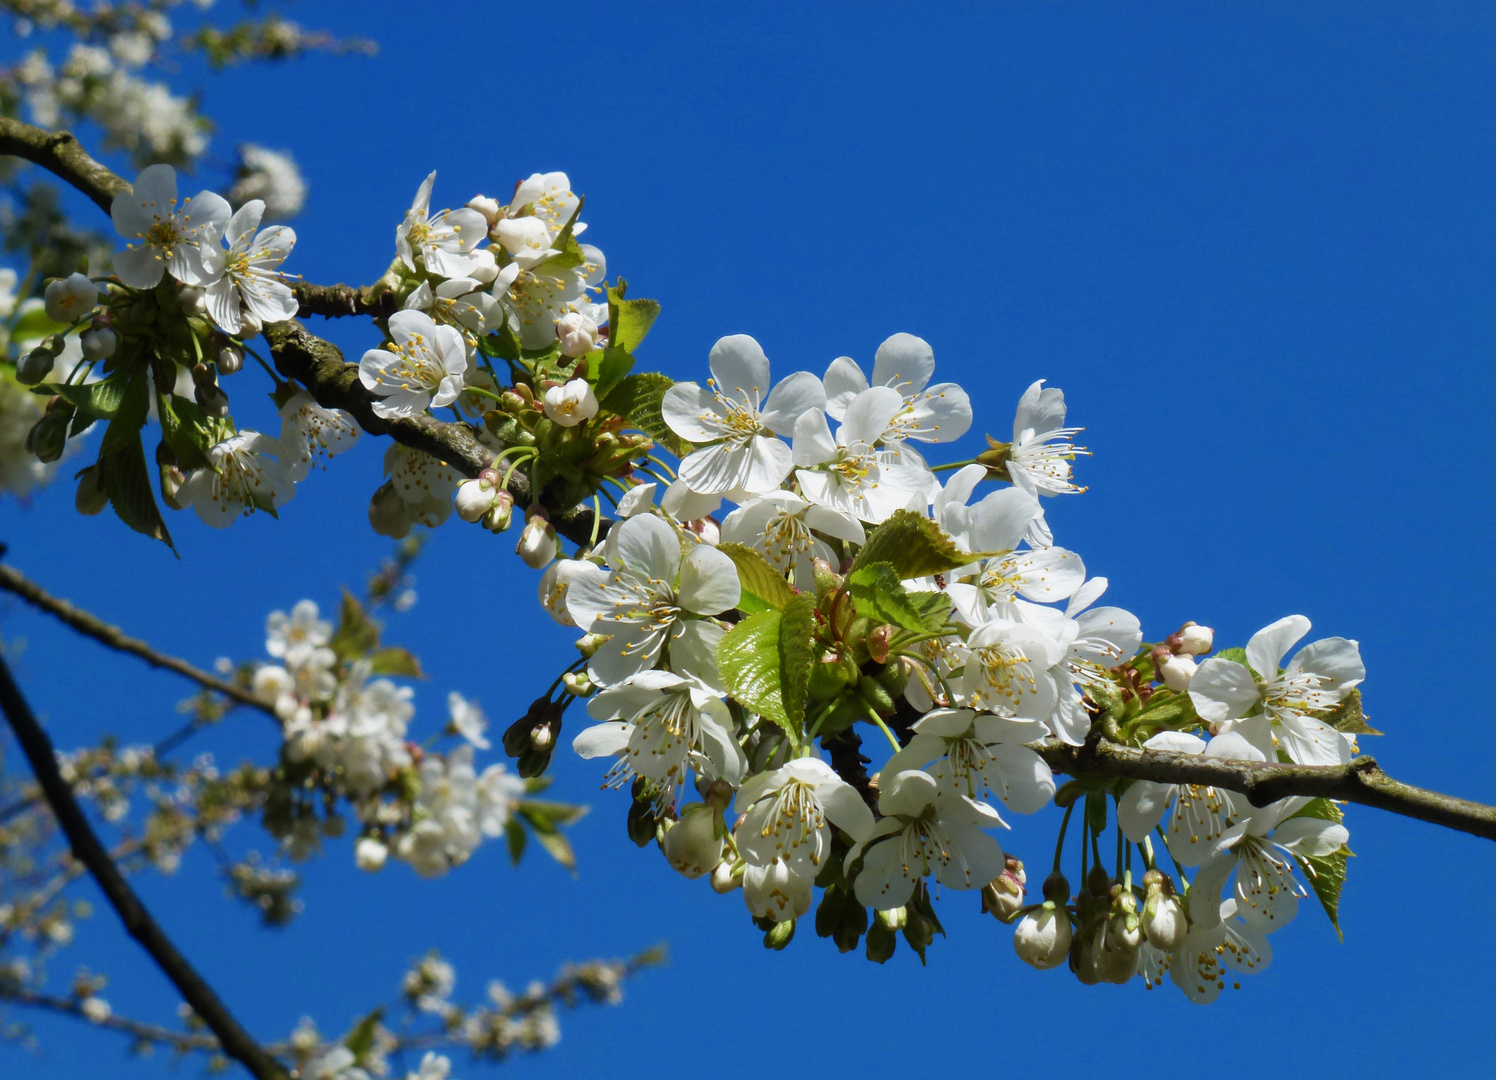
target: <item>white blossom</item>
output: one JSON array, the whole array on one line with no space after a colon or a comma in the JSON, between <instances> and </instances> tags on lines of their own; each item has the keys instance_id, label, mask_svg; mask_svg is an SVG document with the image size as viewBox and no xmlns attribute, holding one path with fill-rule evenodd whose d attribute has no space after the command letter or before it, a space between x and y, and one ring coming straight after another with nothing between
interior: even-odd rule
<instances>
[{"instance_id":1,"label":"white blossom","mask_svg":"<svg viewBox=\"0 0 1496 1080\"><path fill-rule=\"evenodd\" d=\"M258 230L266 203L255 198L241 206L224 225L221 233L215 228L207 230L201 250L206 277L206 299L209 312L217 325L231 335L239 335L244 328L243 310L247 309L262 325L292 319L298 312L298 303L277 269L289 255L296 241L294 231L284 225ZM220 241L228 243L227 249L220 246Z\"/></svg>"},{"instance_id":2,"label":"white blossom","mask_svg":"<svg viewBox=\"0 0 1496 1080\"><path fill-rule=\"evenodd\" d=\"M208 455L214 467L194 470L181 485L178 498L190 505L204 522L214 527L227 527L238 517L259 510L273 512L294 497L294 485L289 468L273 457L282 450L278 440L247 430L227 438L210 449Z\"/></svg>"},{"instance_id":3,"label":"white blossom","mask_svg":"<svg viewBox=\"0 0 1496 1080\"><path fill-rule=\"evenodd\" d=\"M396 231L396 244L399 257L408 268L415 270L417 256L427 272L446 278L467 277L488 259L492 258L474 250L487 234L487 224L482 215L470 209L443 210L433 216L429 214L430 198L436 174L434 170L421 184L410 209Z\"/></svg>"},{"instance_id":4,"label":"white blossom","mask_svg":"<svg viewBox=\"0 0 1496 1080\"><path fill-rule=\"evenodd\" d=\"M114 270L124 284L137 289L153 289L167 272L187 285L204 285L213 278L205 266L200 246L224 226L230 216L230 205L220 196L205 190L177 205L176 171L169 165L152 165L142 171L131 190L116 194L110 208L116 229L130 243L114 257Z\"/></svg>"},{"instance_id":5,"label":"white blossom","mask_svg":"<svg viewBox=\"0 0 1496 1080\"><path fill-rule=\"evenodd\" d=\"M299 483L307 477L318 455L329 459L352 448L362 430L348 413L335 409L328 409L319 405L309 391L299 389L277 410L281 420L278 456L286 465L293 481Z\"/></svg>"},{"instance_id":6,"label":"white blossom","mask_svg":"<svg viewBox=\"0 0 1496 1080\"><path fill-rule=\"evenodd\" d=\"M380 398L372 405L376 414L387 419L414 416L428 409L451 404L462 391L464 374L467 368L467 352L460 333L451 326L435 324L430 316L420 311L402 310L390 316L387 326L391 341L385 347L366 351L359 364L360 382Z\"/></svg>"}]
</instances>

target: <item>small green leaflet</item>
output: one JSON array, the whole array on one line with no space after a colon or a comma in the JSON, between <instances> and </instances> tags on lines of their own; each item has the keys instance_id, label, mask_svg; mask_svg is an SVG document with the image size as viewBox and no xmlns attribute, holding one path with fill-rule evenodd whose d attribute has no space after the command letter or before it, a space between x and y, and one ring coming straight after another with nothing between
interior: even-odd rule
<instances>
[{"instance_id":1,"label":"small green leaflet","mask_svg":"<svg viewBox=\"0 0 1496 1080\"><path fill-rule=\"evenodd\" d=\"M717 647L716 656L719 669L733 697L745 707L786 730L792 729L784 704L781 680L781 659L779 646L782 616L780 611L771 609L752 614L729 630Z\"/></svg>"},{"instance_id":2,"label":"small green leaflet","mask_svg":"<svg viewBox=\"0 0 1496 1080\"><path fill-rule=\"evenodd\" d=\"M746 615L769 609L782 609L794 594L783 575L773 569L758 552L741 544L725 543L717 547L733 561L737 569L742 594L737 608Z\"/></svg>"},{"instance_id":3,"label":"small green leaflet","mask_svg":"<svg viewBox=\"0 0 1496 1080\"><path fill-rule=\"evenodd\" d=\"M609 322L609 333L610 343L631 353L642 343L659 313L661 307L657 301L648 299L624 299L627 283L621 279L617 288L608 288Z\"/></svg>"},{"instance_id":4,"label":"small green leaflet","mask_svg":"<svg viewBox=\"0 0 1496 1080\"><path fill-rule=\"evenodd\" d=\"M111 419L115 414L125 393L129 373L117 372L110 377L98 382L78 384L51 384L35 388L34 392L59 396L77 408L79 412L93 419Z\"/></svg>"},{"instance_id":5,"label":"small green leaflet","mask_svg":"<svg viewBox=\"0 0 1496 1080\"><path fill-rule=\"evenodd\" d=\"M212 467L208 452L216 443L216 433L208 417L194 401L158 392L156 396L158 416L162 426L163 438L176 456L179 465L185 469Z\"/></svg>"},{"instance_id":6,"label":"small green leaflet","mask_svg":"<svg viewBox=\"0 0 1496 1080\"><path fill-rule=\"evenodd\" d=\"M854 567L845 580L858 614L880 623L886 623L915 632L936 630L945 623L950 610L950 600L941 593L911 593L902 584L894 566L887 562L874 562Z\"/></svg>"},{"instance_id":7,"label":"small green leaflet","mask_svg":"<svg viewBox=\"0 0 1496 1080\"><path fill-rule=\"evenodd\" d=\"M416 657L406 649L396 646L390 646L378 650L369 657L371 674L382 675L391 675L422 679L426 677Z\"/></svg>"},{"instance_id":8,"label":"small green leaflet","mask_svg":"<svg viewBox=\"0 0 1496 1080\"><path fill-rule=\"evenodd\" d=\"M148 369L142 365L127 371L123 369L113 377L125 380L100 446L101 455L110 453L116 450L141 445L140 430L146 421L149 411L149 383Z\"/></svg>"},{"instance_id":9,"label":"small green leaflet","mask_svg":"<svg viewBox=\"0 0 1496 1080\"><path fill-rule=\"evenodd\" d=\"M378 1027L384 1015L384 1009L382 1006L375 1009L361 1020L349 1033L345 1038L344 1045L353 1054L356 1061L361 1060L372 1050Z\"/></svg>"},{"instance_id":10,"label":"small green leaflet","mask_svg":"<svg viewBox=\"0 0 1496 1080\"><path fill-rule=\"evenodd\" d=\"M1309 885L1321 903L1338 936L1343 942L1343 934L1338 922L1338 904L1347 875L1347 861L1353 853L1343 844L1340 849L1326 856L1318 857L1295 856ZM1309 817L1339 823L1343 820L1343 813L1336 804L1327 799L1318 798L1311 801L1288 819Z\"/></svg>"},{"instance_id":11,"label":"small green leaflet","mask_svg":"<svg viewBox=\"0 0 1496 1080\"><path fill-rule=\"evenodd\" d=\"M106 452L101 450L98 460L102 486L119 518L132 529L165 543L175 551L171 538L156 502L150 472L147 466L138 426L125 437L117 437L112 448ZM110 423L109 432L114 430L117 419Z\"/></svg>"},{"instance_id":12,"label":"small green leaflet","mask_svg":"<svg viewBox=\"0 0 1496 1080\"><path fill-rule=\"evenodd\" d=\"M339 660L349 663L379 649L380 629L377 623L368 618L361 603L345 588L343 592L339 625L330 643Z\"/></svg>"},{"instance_id":13,"label":"small green leaflet","mask_svg":"<svg viewBox=\"0 0 1496 1080\"><path fill-rule=\"evenodd\" d=\"M935 523L922 515L906 510L899 510L874 530L856 557L854 568L881 562L891 564L899 579L917 578L953 570L979 560L979 555L962 551L950 537Z\"/></svg>"}]
</instances>

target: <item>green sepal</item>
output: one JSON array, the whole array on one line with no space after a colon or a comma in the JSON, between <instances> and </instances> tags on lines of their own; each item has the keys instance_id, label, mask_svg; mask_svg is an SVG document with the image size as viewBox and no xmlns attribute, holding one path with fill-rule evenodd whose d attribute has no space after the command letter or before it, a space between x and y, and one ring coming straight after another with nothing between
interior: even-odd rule
<instances>
[{"instance_id":1,"label":"green sepal","mask_svg":"<svg viewBox=\"0 0 1496 1080\"><path fill-rule=\"evenodd\" d=\"M1348 859L1354 853L1343 844L1338 850L1325 856L1311 857L1295 854L1294 857L1302 869L1309 885L1319 901L1342 943L1344 936L1338 922L1338 903L1346 880ZM1312 818L1338 823L1343 821L1343 813L1335 803L1325 798L1315 798L1287 819Z\"/></svg>"},{"instance_id":2,"label":"green sepal","mask_svg":"<svg viewBox=\"0 0 1496 1080\"><path fill-rule=\"evenodd\" d=\"M899 510L875 529L857 555L853 568L881 562L889 563L901 580L947 572L978 561L982 555L962 551L952 538L930 519L908 510Z\"/></svg>"},{"instance_id":3,"label":"green sepal","mask_svg":"<svg viewBox=\"0 0 1496 1080\"><path fill-rule=\"evenodd\" d=\"M779 645L782 618L781 611L769 609L751 615L730 629L719 644L716 653L719 670L733 698L746 708L786 730L792 729L784 706Z\"/></svg>"},{"instance_id":4,"label":"green sepal","mask_svg":"<svg viewBox=\"0 0 1496 1080\"><path fill-rule=\"evenodd\" d=\"M356 1061L363 1059L373 1048L377 1030L385 1012L384 1006L376 1008L362 1019L348 1034L344 1040L344 1046L353 1054Z\"/></svg>"},{"instance_id":5,"label":"green sepal","mask_svg":"<svg viewBox=\"0 0 1496 1080\"><path fill-rule=\"evenodd\" d=\"M730 558L737 569L742 594L737 608L747 615L770 609L782 609L795 594L783 575L775 570L759 552L740 544L726 543L718 545L718 550Z\"/></svg>"}]
</instances>

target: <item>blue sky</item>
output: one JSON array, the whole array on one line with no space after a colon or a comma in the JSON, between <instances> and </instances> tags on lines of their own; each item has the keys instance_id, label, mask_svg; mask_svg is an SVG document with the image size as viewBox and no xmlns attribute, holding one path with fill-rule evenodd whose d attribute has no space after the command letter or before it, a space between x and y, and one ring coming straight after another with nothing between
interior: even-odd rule
<instances>
[{"instance_id":1,"label":"blue sky","mask_svg":"<svg viewBox=\"0 0 1496 1080\"><path fill-rule=\"evenodd\" d=\"M1018 394L1037 377L1062 388L1095 456L1078 465L1088 494L1049 503L1057 541L1079 552L1154 639L1195 618L1230 645L1288 612L1362 643L1367 711L1388 737L1365 742L1396 777L1496 802L1496 762L1482 695L1496 461L1489 446L1496 236L1496 13L1478 4L1285 4L721 5L517 6L303 2L298 20L380 41L377 59L316 58L277 70L184 75L219 121L218 153L248 139L293 151L313 186L290 268L315 281L370 282L393 255L393 230L423 176L437 168L436 203L451 206L542 169L569 172L610 270L664 307L640 359L678 378L699 378L717 336L753 333L782 375L848 354L866 363L887 334L908 330L932 342L940 373L970 390L982 430L1005 438ZM560 1048L503 1068L533 1078L701 1069L720 1079L777 1074L1100 1066L1125 1077L1171 1066L1288 1076L1490 1076L1491 967L1472 958L1496 868L1485 842L1354 807L1343 944L1312 906L1275 937L1272 969L1205 1009L1169 989L1081 987L1065 972L1035 973L1014 960L1008 932L955 893L941 907L948 930L923 969L903 950L881 969L806 932L781 955L763 950L738 897L719 898L625 841L622 797L596 790L599 769L558 754L556 794L594 804L576 831L577 879L534 857L515 872L497 847L435 884L393 866L375 879L354 872L346 843L305 868L307 912L286 931L260 932L248 911L224 904L210 858L197 851L174 880L140 879L142 894L255 1033L279 1038L305 1013L332 1032L394 988L408 960L438 946L459 964L459 991L475 997L489 976L520 984L571 960L670 942L674 963L633 983L624 1006L565 1017ZM107 517L77 519L67 485L0 511L10 561L43 584L198 662L260 654L264 614L307 595L329 605L387 550L364 523L382 448L371 441L308 482L278 522L256 517L221 533L174 516L181 562ZM570 658L570 636L533 611L533 578L497 539L454 522L434 535L418 571L421 602L387 636L417 650L431 675L417 699L432 724L450 687L474 694L502 725ZM143 741L171 728L181 685L72 638L28 611L6 611L0 631L25 638L24 685L64 747L115 731ZM112 976L106 996L135 1015L168 1019L176 998L103 910L55 972L64 981L76 959ZM0 1071L46 1078L158 1075L164 1063L128 1063L114 1037L42 1021L40 1056L0 1047ZM201 742L225 763L274 753L270 732L246 715ZM1018 821L1004 846L1038 865L1052 848L1057 813ZM370 326L343 322L326 332L355 356L376 340Z\"/></svg>"}]
</instances>

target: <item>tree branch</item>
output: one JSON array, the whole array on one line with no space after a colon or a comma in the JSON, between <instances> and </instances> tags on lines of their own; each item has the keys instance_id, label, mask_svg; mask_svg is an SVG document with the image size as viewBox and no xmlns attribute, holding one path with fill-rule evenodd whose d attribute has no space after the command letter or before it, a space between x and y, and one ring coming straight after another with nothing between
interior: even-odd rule
<instances>
[{"instance_id":1,"label":"tree branch","mask_svg":"<svg viewBox=\"0 0 1496 1080\"><path fill-rule=\"evenodd\" d=\"M1288 796L1334 799L1374 807L1496 841L1496 808L1395 781L1368 755L1344 765L1316 766L1207 758L1202 756L1130 747L1103 740L1079 748L1048 739L1026 745L1040 754L1054 772L1080 777L1114 777L1221 788L1245 795L1254 806L1263 806Z\"/></svg>"},{"instance_id":2,"label":"tree branch","mask_svg":"<svg viewBox=\"0 0 1496 1080\"><path fill-rule=\"evenodd\" d=\"M344 285L323 286L305 282L292 282L291 288L300 306L298 316L344 317L354 315L366 315L377 318L386 318L397 309L393 292L383 292L376 296L372 285L360 288Z\"/></svg>"},{"instance_id":3,"label":"tree branch","mask_svg":"<svg viewBox=\"0 0 1496 1080\"><path fill-rule=\"evenodd\" d=\"M374 396L360 383L357 365L345 362L341 349L309 332L295 320L267 325L264 329L278 372L303 384L323 407L340 409L350 414L362 429L374 435L390 435L396 441L444 461L465 476L475 477L492 462L495 452L479 441L473 429L464 423L438 420L428 415L389 420L373 412ZM547 504L550 519L558 533L581 545L591 539L594 513L585 506L560 507ZM528 477L516 469L508 486L519 507L530 504L531 495Z\"/></svg>"},{"instance_id":4,"label":"tree branch","mask_svg":"<svg viewBox=\"0 0 1496 1080\"><path fill-rule=\"evenodd\" d=\"M244 1030L215 993L177 949L128 884L92 828L57 765L54 748L13 680L8 666L0 656L0 705L77 859L87 867L131 935L143 947L217 1037L227 1055L243 1064L258 1080L290 1080L287 1073L274 1058Z\"/></svg>"},{"instance_id":5,"label":"tree branch","mask_svg":"<svg viewBox=\"0 0 1496 1080\"><path fill-rule=\"evenodd\" d=\"M0 564L0 588L15 595L34 607L53 616L85 636L92 638L113 649L139 657L153 667L170 670L241 704L275 717L274 707L257 698L249 691L179 659L154 650L144 642L126 635L120 628L106 623L67 601L52 596L11 567Z\"/></svg>"},{"instance_id":6,"label":"tree branch","mask_svg":"<svg viewBox=\"0 0 1496 1080\"><path fill-rule=\"evenodd\" d=\"M9 118L0 117L0 154L23 158L50 171L92 199L107 215L111 213L112 200L117 193L130 188L130 184L91 157L72 134L67 132L53 132Z\"/></svg>"},{"instance_id":7,"label":"tree branch","mask_svg":"<svg viewBox=\"0 0 1496 1080\"><path fill-rule=\"evenodd\" d=\"M99 1027L127 1034L142 1042L164 1045L181 1052L194 1051L221 1052L221 1047L217 1039L211 1035L174 1031L160 1026L113 1015L96 1019L85 1013L80 1000L56 997L39 993L26 988L0 985L0 1001L6 1001L25 1006L72 1016Z\"/></svg>"}]
</instances>

